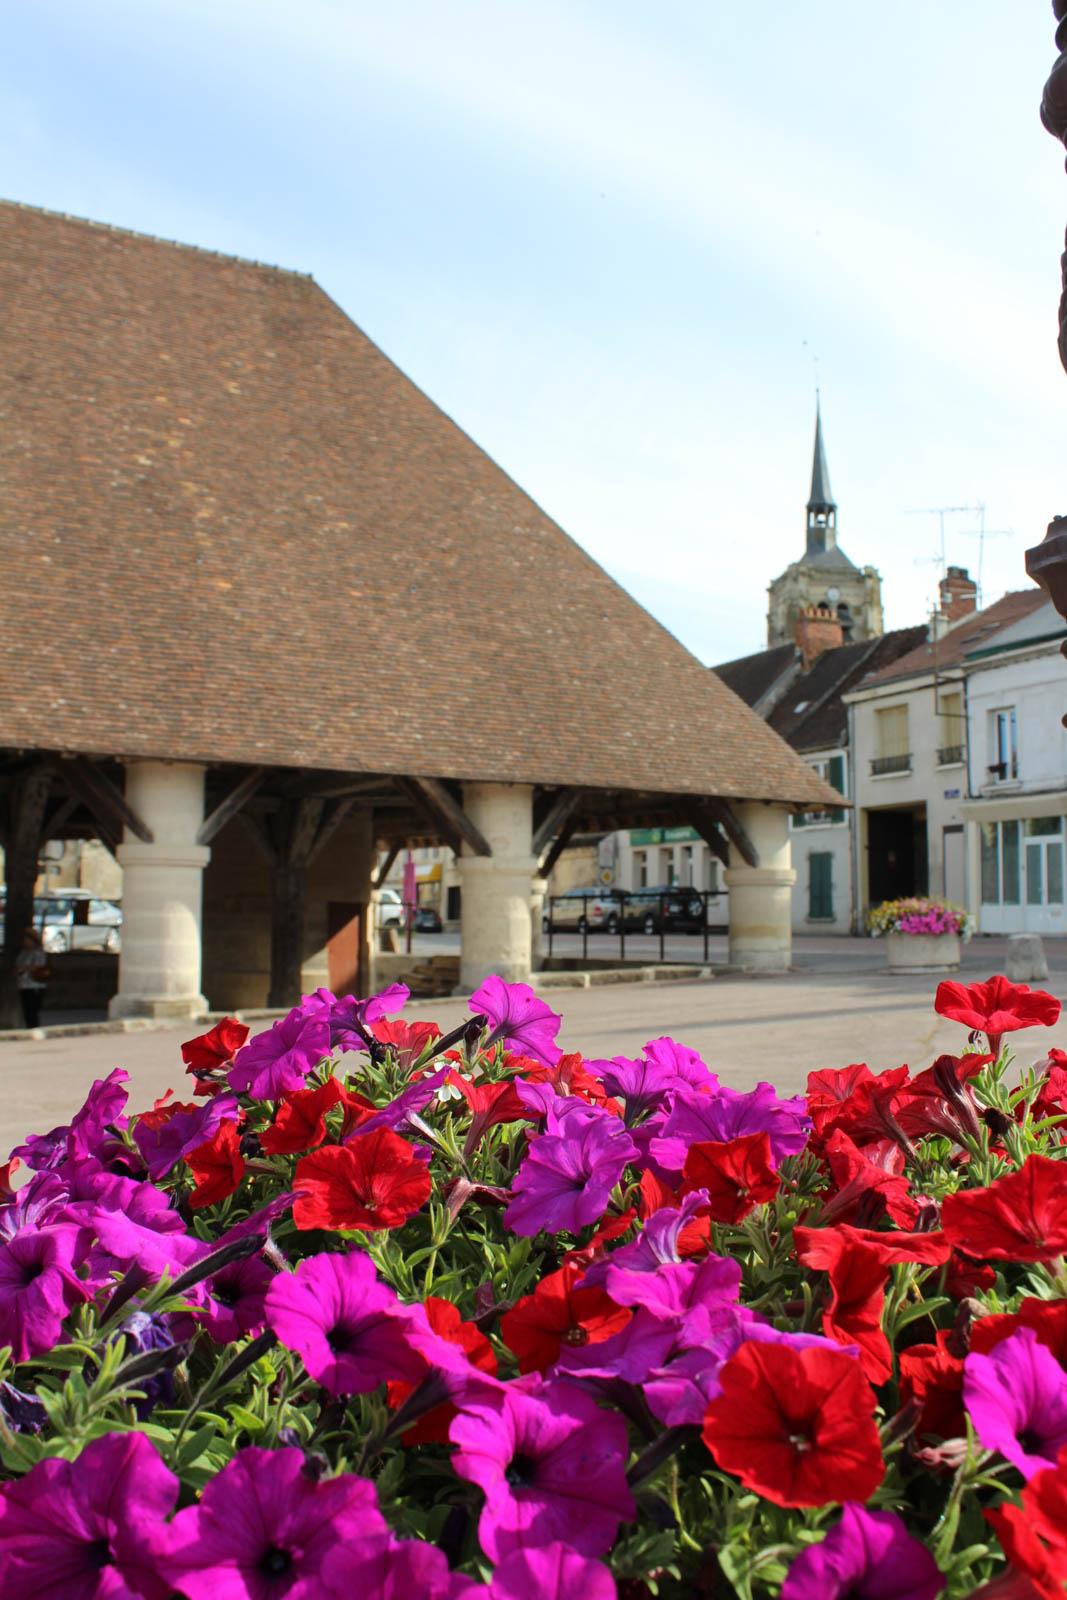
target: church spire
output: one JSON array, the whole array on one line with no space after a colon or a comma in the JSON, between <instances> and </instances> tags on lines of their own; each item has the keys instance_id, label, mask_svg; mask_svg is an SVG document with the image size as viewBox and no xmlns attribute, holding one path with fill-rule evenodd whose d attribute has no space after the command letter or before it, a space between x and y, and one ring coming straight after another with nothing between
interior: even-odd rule
<instances>
[{"instance_id":1,"label":"church spire","mask_svg":"<svg viewBox=\"0 0 1067 1600\"><path fill-rule=\"evenodd\" d=\"M832 496L821 423L821 410L817 391L817 407L811 489L807 507L807 553L809 557L836 548L836 522L837 508Z\"/></svg>"}]
</instances>

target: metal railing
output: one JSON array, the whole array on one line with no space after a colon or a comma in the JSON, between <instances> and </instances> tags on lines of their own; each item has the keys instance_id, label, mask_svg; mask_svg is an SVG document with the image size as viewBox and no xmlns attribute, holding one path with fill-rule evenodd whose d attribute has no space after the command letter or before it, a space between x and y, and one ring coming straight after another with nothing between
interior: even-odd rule
<instances>
[{"instance_id":1,"label":"metal railing","mask_svg":"<svg viewBox=\"0 0 1067 1600\"><path fill-rule=\"evenodd\" d=\"M939 748L937 752L938 765L942 766L962 764L965 756L965 746L963 744Z\"/></svg>"},{"instance_id":2,"label":"metal railing","mask_svg":"<svg viewBox=\"0 0 1067 1600\"><path fill-rule=\"evenodd\" d=\"M553 956L555 935L562 933L575 933L581 936L581 955L587 959L590 934L604 934L618 938L620 960L625 959L627 933L659 934L659 961L666 961L666 939L668 934L689 934L702 937L703 961L708 961L710 935L727 931L727 924L722 914L722 906L728 895L725 890L670 889L652 895L647 892L611 889L578 895L574 893L545 897L544 929L548 937L548 955ZM697 901L701 903L699 912L694 909Z\"/></svg>"},{"instance_id":3,"label":"metal railing","mask_svg":"<svg viewBox=\"0 0 1067 1600\"><path fill-rule=\"evenodd\" d=\"M884 775L892 773L911 772L912 758L910 752L905 754L879 757L872 759L870 764L872 776Z\"/></svg>"}]
</instances>

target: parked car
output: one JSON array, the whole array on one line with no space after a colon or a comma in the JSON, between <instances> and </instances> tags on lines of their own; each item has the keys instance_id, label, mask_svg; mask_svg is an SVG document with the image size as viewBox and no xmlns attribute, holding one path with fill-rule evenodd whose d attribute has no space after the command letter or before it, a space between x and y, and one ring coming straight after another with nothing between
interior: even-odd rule
<instances>
[{"instance_id":1,"label":"parked car","mask_svg":"<svg viewBox=\"0 0 1067 1600\"><path fill-rule=\"evenodd\" d=\"M662 924L664 931L702 931L705 917L704 901L697 890L677 886L663 885L640 889L627 896L624 902L624 916L627 929L633 928L648 934L659 933Z\"/></svg>"},{"instance_id":2,"label":"parked car","mask_svg":"<svg viewBox=\"0 0 1067 1600\"><path fill-rule=\"evenodd\" d=\"M380 891L378 919L380 927L402 927L404 923L404 907L400 893L394 889L384 888Z\"/></svg>"},{"instance_id":3,"label":"parked car","mask_svg":"<svg viewBox=\"0 0 1067 1600\"><path fill-rule=\"evenodd\" d=\"M97 949L111 953L120 950L123 915L119 903L93 896L87 891L69 890L61 893L37 896L34 901L34 921L41 933L43 948L50 953L61 953L71 949Z\"/></svg>"},{"instance_id":4,"label":"parked car","mask_svg":"<svg viewBox=\"0 0 1067 1600\"><path fill-rule=\"evenodd\" d=\"M423 906L416 909L413 924L415 931L434 933L439 933L443 931L443 924L440 914L433 906Z\"/></svg>"},{"instance_id":5,"label":"parked car","mask_svg":"<svg viewBox=\"0 0 1067 1600\"><path fill-rule=\"evenodd\" d=\"M618 929L619 898L597 887L572 889L550 899L548 911L543 916L544 931L572 928L580 932L590 929Z\"/></svg>"}]
</instances>

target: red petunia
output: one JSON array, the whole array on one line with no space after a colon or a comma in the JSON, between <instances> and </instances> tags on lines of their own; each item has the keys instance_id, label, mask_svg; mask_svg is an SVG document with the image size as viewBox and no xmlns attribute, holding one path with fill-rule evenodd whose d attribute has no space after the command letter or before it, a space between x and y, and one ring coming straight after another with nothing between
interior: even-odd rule
<instances>
[{"instance_id":1,"label":"red petunia","mask_svg":"<svg viewBox=\"0 0 1067 1600\"><path fill-rule=\"evenodd\" d=\"M1026 985L1013 983L1000 974L984 982L970 985L949 981L939 983L935 999L935 1011L946 1018L959 1022L971 1030L985 1032L991 1050L996 1057L1003 1033L1038 1025L1051 1026L1058 1020L1061 1009L1060 1001L1045 991L1032 990Z\"/></svg>"},{"instance_id":2,"label":"red petunia","mask_svg":"<svg viewBox=\"0 0 1067 1600\"><path fill-rule=\"evenodd\" d=\"M602 1342L625 1327L631 1319L632 1311L617 1305L603 1289L578 1287L585 1267L567 1265L541 1280L532 1294L523 1297L500 1320L501 1337L518 1359L520 1372L544 1371L557 1360L563 1347L575 1347Z\"/></svg>"},{"instance_id":3,"label":"red petunia","mask_svg":"<svg viewBox=\"0 0 1067 1600\"><path fill-rule=\"evenodd\" d=\"M910 1138L917 1139L933 1136L946 1137L964 1147L979 1136L978 1108L968 1087L969 1080L996 1057L972 1053L959 1057L940 1055L934 1064L905 1085L896 1114L901 1126Z\"/></svg>"},{"instance_id":4,"label":"red petunia","mask_svg":"<svg viewBox=\"0 0 1067 1600\"><path fill-rule=\"evenodd\" d=\"M472 1119L464 1144L464 1157L468 1161L478 1147L484 1134L493 1126L533 1118L533 1114L520 1100L514 1081L510 1079L501 1081L476 1083L454 1071L449 1073L446 1082L460 1090L472 1114Z\"/></svg>"},{"instance_id":5,"label":"red petunia","mask_svg":"<svg viewBox=\"0 0 1067 1600\"><path fill-rule=\"evenodd\" d=\"M181 1057L189 1072L217 1071L229 1065L237 1051L247 1041L250 1030L248 1026L232 1017L225 1017L206 1033L186 1042L181 1045Z\"/></svg>"},{"instance_id":6,"label":"red petunia","mask_svg":"<svg viewBox=\"0 0 1067 1600\"><path fill-rule=\"evenodd\" d=\"M352 1130L374 1113L375 1109L370 1101L347 1090L336 1077L331 1076L320 1086L284 1094L273 1123L259 1136L263 1150L270 1155L294 1154L315 1148L323 1142L327 1134L326 1114L336 1106L343 1104L345 1108L342 1135Z\"/></svg>"},{"instance_id":7,"label":"red petunia","mask_svg":"<svg viewBox=\"0 0 1067 1600\"><path fill-rule=\"evenodd\" d=\"M886 1382L892 1373L892 1353L882 1325L887 1268L876 1249L855 1238L848 1237L849 1230L832 1228L819 1230L797 1228L795 1236L798 1259L802 1264L828 1271L831 1298L823 1314L822 1327L824 1334L844 1346L858 1346L863 1369L868 1379L876 1386Z\"/></svg>"},{"instance_id":8,"label":"red petunia","mask_svg":"<svg viewBox=\"0 0 1067 1600\"><path fill-rule=\"evenodd\" d=\"M623 1235L637 1219L637 1211L631 1208L616 1216L610 1217L601 1222L587 1244L569 1251L563 1256L563 1265L578 1265L586 1268L606 1255L605 1245Z\"/></svg>"},{"instance_id":9,"label":"red petunia","mask_svg":"<svg viewBox=\"0 0 1067 1600\"><path fill-rule=\"evenodd\" d=\"M806 1097L808 1114L813 1124L812 1141L820 1141L837 1125L840 1114L850 1103L855 1092L863 1085L874 1081L874 1075L865 1063L855 1063L840 1069L825 1069L809 1072Z\"/></svg>"},{"instance_id":10,"label":"red petunia","mask_svg":"<svg viewBox=\"0 0 1067 1600\"><path fill-rule=\"evenodd\" d=\"M1015 1573L1029 1579L1031 1587L1001 1591L1022 1597L1036 1596L1043 1600L1061 1600L1067 1583L1067 1447L1061 1452L1056 1466L1041 1470L1024 1485L1021 1494L1022 1506L1004 1505L984 1512L995 1531Z\"/></svg>"},{"instance_id":11,"label":"red petunia","mask_svg":"<svg viewBox=\"0 0 1067 1600\"><path fill-rule=\"evenodd\" d=\"M973 1257L1024 1262L1049 1261L1067 1250L1067 1163L1037 1154L1030 1156L1022 1167L996 1179L991 1186L948 1195L942 1204L942 1228L946 1238Z\"/></svg>"},{"instance_id":12,"label":"red petunia","mask_svg":"<svg viewBox=\"0 0 1067 1600\"><path fill-rule=\"evenodd\" d=\"M12 1180L14 1173L21 1163L18 1157L13 1156L8 1162L0 1167L0 1198L9 1198L14 1192Z\"/></svg>"},{"instance_id":13,"label":"red petunia","mask_svg":"<svg viewBox=\"0 0 1067 1600\"><path fill-rule=\"evenodd\" d=\"M416 1156L409 1144L390 1129L380 1127L345 1144L327 1146L304 1157L295 1168L294 1187L297 1193L292 1215L298 1229L378 1230L399 1227L425 1204L432 1188L428 1164Z\"/></svg>"},{"instance_id":14,"label":"red petunia","mask_svg":"<svg viewBox=\"0 0 1067 1600\"><path fill-rule=\"evenodd\" d=\"M821 1506L831 1502L865 1502L884 1479L885 1468L874 1418L875 1398L858 1362L849 1355L817 1347L797 1349L784 1344L748 1342L725 1364L720 1373L722 1392L706 1409L703 1438L720 1469L737 1477L745 1487L784 1507Z\"/></svg>"},{"instance_id":15,"label":"red petunia","mask_svg":"<svg viewBox=\"0 0 1067 1600\"><path fill-rule=\"evenodd\" d=\"M956 1337L952 1331L937 1330L934 1344L913 1345L899 1354L901 1404L913 1402L921 1408L916 1429L920 1437L931 1435L941 1439L962 1437L966 1431L962 1394L965 1361L951 1348Z\"/></svg>"},{"instance_id":16,"label":"red petunia","mask_svg":"<svg viewBox=\"0 0 1067 1600\"><path fill-rule=\"evenodd\" d=\"M428 1295L423 1303L429 1324L433 1332L465 1352L472 1367L495 1377L497 1370L497 1360L491 1343L473 1322L463 1321L458 1309L451 1301ZM457 1412L453 1404L447 1401L430 1410L401 1435L402 1444L409 1446L427 1443L447 1444L449 1440L449 1427ZM391 1409L397 1409L415 1389L415 1383L393 1380L387 1383L387 1403Z\"/></svg>"},{"instance_id":17,"label":"red petunia","mask_svg":"<svg viewBox=\"0 0 1067 1600\"><path fill-rule=\"evenodd\" d=\"M1031 1104L1031 1117L1036 1122L1046 1118L1067 1116L1067 1053L1053 1047L1049 1052L1047 1060L1043 1063L1045 1070L1038 1092ZM1067 1137L1067 1125L1060 1124L1057 1137ZM1021 1118L1025 1108L1020 1104L1016 1114Z\"/></svg>"},{"instance_id":18,"label":"red petunia","mask_svg":"<svg viewBox=\"0 0 1067 1600\"><path fill-rule=\"evenodd\" d=\"M738 1223L757 1205L767 1203L779 1192L780 1180L773 1164L769 1134L764 1130L721 1142L697 1142L687 1152L683 1174L683 1195L699 1188L707 1190L711 1220L723 1223Z\"/></svg>"},{"instance_id":19,"label":"red petunia","mask_svg":"<svg viewBox=\"0 0 1067 1600\"><path fill-rule=\"evenodd\" d=\"M554 1066L548 1067L525 1058L506 1057L505 1064L510 1068L519 1070L521 1076L531 1083L549 1083L562 1095L573 1095L617 1115L621 1115L621 1108L617 1100L609 1097L601 1082L588 1071L579 1053L563 1054Z\"/></svg>"},{"instance_id":20,"label":"red petunia","mask_svg":"<svg viewBox=\"0 0 1067 1600\"><path fill-rule=\"evenodd\" d=\"M228 1121L220 1124L213 1138L190 1153L184 1158L195 1179L195 1186L189 1197L189 1205L195 1209L218 1203L234 1192L240 1186L245 1170L245 1163L240 1151L240 1136L235 1122Z\"/></svg>"},{"instance_id":21,"label":"red petunia","mask_svg":"<svg viewBox=\"0 0 1067 1600\"><path fill-rule=\"evenodd\" d=\"M441 1028L434 1022L407 1022L400 1019L382 1019L370 1025L370 1032L379 1042L392 1048L396 1054L399 1068L408 1072L430 1043L441 1037Z\"/></svg>"},{"instance_id":22,"label":"red petunia","mask_svg":"<svg viewBox=\"0 0 1067 1600\"><path fill-rule=\"evenodd\" d=\"M983 1316L973 1323L970 1335L970 1349L980 1353L986 1353L1002 1340L1024 1327L1033 1329L1039 1342L1047 1347L1062 1365L1067 1369L1067 1299L1044 1300L1028 1297L1023 1299L1016 1312Z\"/></svg>"},{"instance_id":23,"label":"red petunia","mask_svg":"<svg viewBox=\"0 0 1067 1600\"><path fill-rule=\"evenodd\" d=\"M901 1227L911 1227L918 1216L918 1206L909 1193L909 1181L904 1174L904 1156L898 1145L887 1139L860 1149L842 1128L836 1128L825 1142L824 1157L837 1191L824 1199L820 1219L824 1225L840 1221L853 1221L861 1211L871 1222L885 1212Z\"/></svg>"}]
</instances>

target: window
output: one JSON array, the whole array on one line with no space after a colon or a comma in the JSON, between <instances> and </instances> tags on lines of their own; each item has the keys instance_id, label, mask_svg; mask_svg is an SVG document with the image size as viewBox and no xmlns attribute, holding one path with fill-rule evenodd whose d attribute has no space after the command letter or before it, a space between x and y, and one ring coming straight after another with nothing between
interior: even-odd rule
<instances>
[{"instance_id":1,"label":"window","mask_svg":"<svg viewBox=\"0 0 1067 1600\"><path fill-rule=\"evenodd\" d=\"M840 793L847 794L845 760L844 755L838 754L829 757L810 759L808 764L821 778ZM842 823L847 819L844 808L825 808L796 814L792 819L792 827L797 828Z\"/></svg>"},{"instance_id":2,"label":"window","mask_svg":"<svg viewBox=\"0 0 1067 1600\"><path fill-rule=\"evenodd\" d=\"M695 888L694 863L694 847L690 845L685 845L682 851L682 876L681 881L684 887Z\"/></svg>"},{"instance_id":3,"label":"window","mask_svg":"<svg viewBox=\"0 0 1067 1600\"><path fill-rule=\"evenodd\" d=\"M719 884L719 862L709 851L707 858L707 865L706 874L708 891L712 894L720 893Z\"/></svg>"},{"instance_id":4,"label":"window","mask_svg":"<svg viewBox=\"0 0 1067 1600\"><path fill-rule=\"evenodd\" d=\"M938 764L943 765L960 764L965 756L965 721L962 692L957 691L941 693L938 709L939 715L939 735Z\"/></svg>"},{"instance_id":5,"label":"window","mask_svg":"<svg viewBox=\"0 0 1067 1600\"><path fill-rule=\"evenodd\" d=\"M999 782L1018 779L1018 751L1016 711L1014 707L992 711L990 715L990 732L989 747L990 753L989 774L993 780Z\"/></svg>"},{"instance_id":6,"label":"window","mask_svg":"<svg viewBox=\"0 0 1067 1600\"><path fill-rule=\"evenodd\" d=\"M647 852L641 851L635 853L634 860L634 888L645 888L648 884L648 863Z\"/></svg>"},{"instance_id":7,"label":"window","mask_svg":"<svg viewBox=\"0 0 1067 1600\"><path fill-rule=\"evenodd\" d=\"M1024 900L1028 906L1062 905L1065 899L1064 870L1064 817L1057 816L983 824L981 832L981 862L982 900L983 904L1017 906Z\"/></svg>"},{"instance_id":8,"label":"window","mask_svg":"<svg viewBox=\"0 0 1067 1600\"><path fill-rule=\"evenodd\" d=\"M876 755L871 764L873 775L911 771L911 761L909 739L908 706L902 705L876 710L875 717Z\"/></svg>"},{"instance_id":9,"label":"window","mask_svg":"<svg viewBox=\"0 0 1067 1600\"><path fill-rule=\"evenodd\" d=\"M833 856L831 852L811 852L808 856L808 920L832 920L834 915L832 874Z\"/></svg>"}]
</instances>

